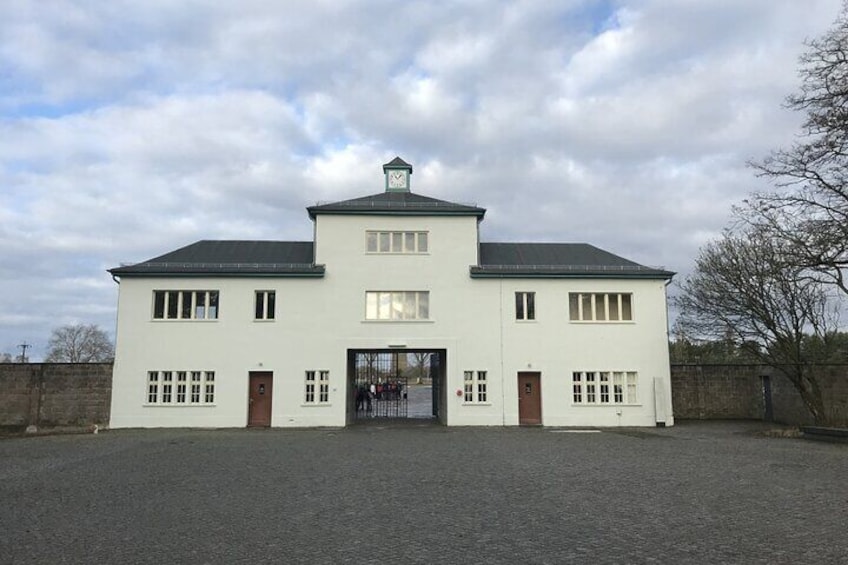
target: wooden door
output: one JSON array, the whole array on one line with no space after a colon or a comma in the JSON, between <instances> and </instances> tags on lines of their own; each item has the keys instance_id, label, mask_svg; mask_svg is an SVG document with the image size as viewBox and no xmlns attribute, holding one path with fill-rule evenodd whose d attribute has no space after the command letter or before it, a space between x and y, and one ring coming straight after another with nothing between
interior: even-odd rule
<instances>
[{"instance_id":1,"label":"wooden door","mask_svg":"<svg viewBox=\"0 0 848 565\"><path fill-rule=\"evenodd\" d=\"M273 373L269 372L250 372L249 377L249 400L248 423L248 427L269 427L271 424L272 400Z\"/></svg>"},{"instance_id":2,"label":"wooden door","mask_svg":"<svg viewBox=\"0 0 848 565\"><path fill-rule=\"evenodd\" d=\"M541 374L537 372L518 372L519 425L542 425L541 410L541 394L540 381Z\"/></svg>"}]
</instances>

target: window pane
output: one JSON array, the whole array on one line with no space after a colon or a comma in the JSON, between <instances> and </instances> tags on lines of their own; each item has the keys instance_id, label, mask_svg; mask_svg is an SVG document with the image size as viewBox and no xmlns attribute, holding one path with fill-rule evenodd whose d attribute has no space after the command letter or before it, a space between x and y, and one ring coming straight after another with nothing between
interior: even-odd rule
<instances>
[{"instance_id":1,"label":"window pane","mask_svg":"<svg viewBox=\"0 0 848 565\"><path fill-rule=\"evenodd\" d=\"M418 319L426 320L429 319L429 293L425 292L419 292L418 295Z\"/></svg>"},{"instance_id":2,"label":"window pane","mask_svg":"<svg viewBox=\"0 0 848 565\"><path fill-rule=\"evenodd\" d=\"M391 294L392 298L392 308L391 319L404 319L404 314L403 310L404 306L404 293L400 292L395 292Z\"/></svg>"},{"instance_id":3,"label":"window pane","mask_svg":"<svg viewBox=\"0 0 848 565\"><path fill-rule=\"evenodd\" d=\"M208 319L218 319L218 291L210 291L209 294L209 302Z\"/></svg>"},{"instance_id":4,"label":"window pane","mask_svg":"<svg viewBox=\"0 0 848 565\"><path fill-rule=\"evenodd\" d=\"M606 308L605 299L606 295L602 294L596 294L592 296L594 296L595 304L596 320L603 321L607 319L606 312Z\"/></svg>"},{"instance_id":5,"label":"window pane","mask_svg":"<svg viewBox=\"0 0 848 565\"><path fill-rule=\"evenodd\" d=\"M592 294L583 294L579 296L581 296L582 315L582 320L592 320L594 319L592 311Z\"/></svg>"},{"instance_id":6,"label":"window pane","mask_svg":"<svg viewBox=\"0 0 848 565\"><path fill-rule=\"evenodd\" d=\"M255 292L255 319L264 319L264 304L265 292Z\"/></svg>"},{"instance_id":7,"label":"window pane","mask_svg":"<svg viewBox=\"0 0 848 565\"><path fill-rule=\"evenodd\" d=\"M408 232L404 234L404 251L408 253L415 253L416 251L415 241L416 235L414 232Z\"/></svg>"},{"instance_id":8,"label":"window pane","mask_svg":"<svg viewBox=\"0 0 848 565\"><path fill-rule=\"evenodd\" d=\"M275 319L275 292L272 291L267 293L266 306L266 319L272 320Z\"/></svg>"},{"instance_id":9,"label":"window pane","mask_svg":"<svg viewBox=\"0 0 848 565\"><path fill-rule=\"evenodd\" d=\"M516 319L521 320L525 319L524 298L524 293L516 292L515 295Z\"/></svg>"},{"instance_id":10,"label":"window pane","mask_svg":"<svg viewBox=\"0 0 848 565\"><path fill-rule=\"evenodd\" d=\"M527 307L526 305L527 312L527 320L535 320L535 292L530 292L526 294Z\"/></svg>"},{"instance_id":11,"label":"window pane","mask_svg":"<svg viewBox=\"0 0 848 565\"><path fill-rule=\"evenodd\" d=\"M368 232L366 237L367 241L367 252L377 252L378 248L377 245L377 241L378 237L376 232Z\"/></svg>"},{"instance_id":12,"label":"window pane","mask_svg":"<svg viewBox=\"0 0 848 565\"><path fill-rule=\"evenodd\" d=\"M378 318L378 297L377 293L373 292L366 292L366 319L374 320Z\"/></svg>"},{"instance_id":13,"label":"window pane","mask_svg":"<svg viewBox=\"0 0 848 565\"><path fill-rule=\"evenodd\" d=\"M386 320L391 319L391 293L383 292L379 294L379 308L378 319Z\"/></svg>"},{"instance_id":14,"label":"window pane","mask_svg":"<svg viewBox=\"0 0 848 565\"><path fill-rule=\"evenodd\" d=\"M404 295L404 319L416 319L417 315L416 296L416 292L405 292Z\"/></svg>"},{"instance_id":15,"label":"window pane","mask_svg":"<svg viewBox=\"0 0 848 565\"><path fill-rule=\"evenodd\" d=\"M165 306L165 297L166 293L163 291L154 291L154 319L160 319L164 318Z\"/></svg>"},{"instance_id":16,"label":"window pane","mask_svg":"<svg viewBox=\"0 0 848 565\"><path fill-rule=\"evenodd\" d=\"M179 293L176 291L169 291L167 294L167 318L172 319L176 319L178 316L178 307Z\"/></svg>"},{"instance_id":17,"label":"window pane","mask_svg":"<svg viewBox=\"0 0 848 565\"><path fill-rule=\"evenodd\" d=\"M192 319L192 296L194 293L190 291L181 291L181 309L180 318L185 319Z\"/></svg>"},{"instance_id":18,"label":"window pane","mask_svg":"<svg viewBox=\"0 0 848 565\"><path fill-rule=\"evenodd\" d=\"M423 253L428 251L428 234L425 232L418 232L418 247L417 251Z\"/></svg>"},{"instance_id":19,"label":"window pane","mask_svg":"<svg viewBox=\"0 0 848 565\"><path fill-rule=\"evenodd\" d=\"M616 321L621 319L620 315L619 302L619 294L608 294L607 296L609 307L609 320Z\"/></svg>"},{"instance_id":20,"label":"window pane","mask_svg":"<svg viewBox=\"0 0 848 565\"><path fill-rule=\"evenodd\" d=\"M195 319L206 319L206 302L207 292L195 292Z\"/></svg>"},{"instance_id":21,"label":"window pane","mask_svg":"<svg viewBox=\"0 0 848 565\"><path fill-rule=\"evenodd\" d=\"M380 245L379 252L390 252L390 232L381 232L379 235L379 247Z\"/></svg>"},{"instance_id":22,"label":"window pane","mask_svg":"<svg viewBox=\"0 0 848 565\"><path fill-rule=\"evenodd\" d=\"M399 253L403 252L403 236L402 232L392 232L392 252Z\"/></svg>"},{"instance_id":23,"label":"window pane","mask_svg":"<svg viewBox=\"0 0 848 565\"><path fill-rule=\"evenodd\" d=\"M574 321L579 320L579 302L578 304L579 296L577 293L569 293L569 308L570 320Z\"/></svg>"},{"instance_id":24,"label":"window pane","mask_svg":"<svg viewBox=\"0 0 848 565\"><path fill-rule=\"evenodd\" d=\"M622 294L621 297L622 314L621 319L624 320L632 320L632 308L631 301L632 295L628 294Z\"/></svg>"}]
</instances>

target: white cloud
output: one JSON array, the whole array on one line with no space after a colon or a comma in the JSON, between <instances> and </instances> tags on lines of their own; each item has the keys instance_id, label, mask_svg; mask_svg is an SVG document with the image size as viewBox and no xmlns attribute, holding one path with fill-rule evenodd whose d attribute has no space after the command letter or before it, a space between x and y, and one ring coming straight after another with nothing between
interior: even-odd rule
<instances>
[{"instance_id":1,"label":"white cloud","mask_svg":"<svg viewBox=\"0 0 848 565\"><path fill-rule=\"evenodd\" d=\"M25 340L44 345L52 327L66 320L94 321L112 330L116 288L104 270L121 262L143 260L202 238L310 239L312 232L304 207L315 202L359 196L382 190L381 164L398 154L414 164L413 190L451 200L476 203L489 209L481 234L488 240L588 241L633 259L686 272L699 245L722 230L732 205L760 183L744 163L790 141L800 118L779 107L783 97L794 89L802 40L823 33L838 12L840 0L636 2L391 2L376 0L346 3L249 0L239 3L107 2L28 2L20 0L0 4L0 293L0 353Z\"/></svg>"}]
</instances>

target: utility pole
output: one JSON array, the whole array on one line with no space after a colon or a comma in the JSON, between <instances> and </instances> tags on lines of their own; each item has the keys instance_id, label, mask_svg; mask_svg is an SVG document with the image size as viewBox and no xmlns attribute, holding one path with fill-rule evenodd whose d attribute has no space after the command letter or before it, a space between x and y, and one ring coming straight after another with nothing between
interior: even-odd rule
<instances>
[{"instance_id":1,"label":"utility pole","mask_svg":"<svg viewBox=\"0 0 848 565\"><path fill-rule=\"evenodd\" d=\"M32 345L25 342L17 346L21 348L22 352L20 356L20 363L25 363L27 362L26 351L27 349L32 347Z\"/></svg>"}]
</instances>

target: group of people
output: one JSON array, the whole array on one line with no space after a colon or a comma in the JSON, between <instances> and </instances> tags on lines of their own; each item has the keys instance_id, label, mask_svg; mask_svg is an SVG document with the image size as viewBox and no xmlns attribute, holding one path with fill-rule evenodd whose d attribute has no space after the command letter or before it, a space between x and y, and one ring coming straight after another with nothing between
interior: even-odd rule
<instances>
[{"instance_id":1,"label":"group of people","mask_svg":"<svg viewBox=\"0 0 848 565\"><path fill-rule=\"evenodd\" d=\"M407 395L403 383L388 381L390 382L364 383L359 383L356 388L356 412L362 411L371 412L373 408L373 402L383 400L393 400L406 399Z\"/></svg>"}]
</instances>

